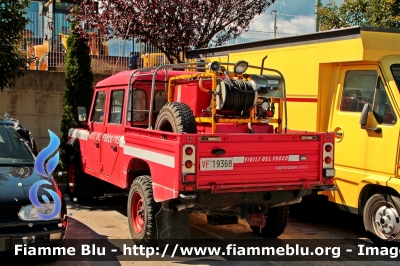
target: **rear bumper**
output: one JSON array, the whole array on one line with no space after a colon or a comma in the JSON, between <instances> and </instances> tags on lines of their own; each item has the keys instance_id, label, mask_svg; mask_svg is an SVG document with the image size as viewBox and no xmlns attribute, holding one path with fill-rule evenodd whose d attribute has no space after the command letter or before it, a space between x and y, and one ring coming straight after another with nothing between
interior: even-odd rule
<instances>
[{"instance_id":1,"label":"rear bumper","mask_svg":"<svg viewBox=\"0 0 400 266\"><path fill-rule=\"evenodd\" d=\"M312 193L312 189L299 189L297 190L286 190L262 191L227 193L214 193L202 191L194 191L189 193L185 192L181 193L179 198L186 206L190 206L190 210L197 210L206 211L224 208L229 209L233 209L238 207L255 205L269 207L293 204L301 201L301 197Z\"/></svg>"},{"instance_id":2,"label":"rear bumper","mask_svg":"<svg viewBox=\"0 0 400 266\"><path fill-rule=\"evenodd\" d=\"M204 186L198 186L198 190L211 190L212 193L231 193L254 192L263 192L284 191L303 190L318 189L322 186L326 185L325 182L302 180L304 181L297 182L285 183L281 182L264 184L244 183L239 184L241 185L235 184L216 184Z\"/></svg>"}]
</instances>

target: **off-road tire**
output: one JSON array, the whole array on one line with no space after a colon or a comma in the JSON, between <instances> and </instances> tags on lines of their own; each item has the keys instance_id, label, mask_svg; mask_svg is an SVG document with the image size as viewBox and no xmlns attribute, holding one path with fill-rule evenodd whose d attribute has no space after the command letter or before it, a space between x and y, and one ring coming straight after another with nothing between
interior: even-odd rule
<instances>
[{"instance_id":1,"label":"off-road tire","mask_svg":"<svg viewBox=\"0 0 400 266\"><path fill-rule=\"evenodd\" d=\"M76 140L72 144L69 150L69 159L67 167L67 182L68 193L70 200L74 203L85 203L91 201L95 197L99 197L104 195L104 191L101 186L102 186L101 181L97 180L96 179L85 174L82 169L81 158L79 152L79 145Z\"/></svg>"},{"instance_id":2,"label":"off-road tire","mask_svg":"<svg viewBox=\"0 0 400 266\"><path fill-rule=\"evenodd\" d=\"M287 225L287 223L289 212L289 206L285 205L287 206L282 206L270 208L269 207L266 219L266 224L261 230L260 235L263 237L270 238L274 238L280 236L284 231Z\"/></svg>"},{"instance_id":3,"label":"off-road tire","mask_svg":"<svg viewBox=\"0 0 400 266\"><path fill-rule=\"evenodd\" d=\"M364 226L367 233L370 239L377 245L384 245L389 241L396 239L400 234L400 198L391 194L386 193L382 191L378 193L371 196L367 201L364 208L363 212L363 216ZM392 229L387 226L390 225ZM379 214L382 213L383 215Z\"/></svg>"},{"instance_id":4,"label":"off-road tire","mask_svg":"<svg viewBox=\"0 0 400 266\"><path fill-rule=\"evenodd\" d=\"M77 199L81 200L84 198L84 194L82 190L82 182L83 174L76 155L71 155L69 158L69 162L67 170L67 182L68 194L70 198L70 199L73 203L77 203Z\"/></svg>"},{"instance_id":5,"label":"off-road tire","mask_svg":"<svg viewBox=\"0 0 400 266\"><path fill-rule=\"evenodd\" d=\"M144 175L136 178L133 182L131 186L128 198L127 210L129 227L132 238L137 245L152 246L157 246L157 238L156 215L160 208L160 204L155 202L153 196L152 181L150 176Z\"/></svg>"},{"instance_id":6,"label":"off-road tire","mask_svg":"<svg viewBox=\"0 0 400 266\"><path fill-rule=\"evenodd\" d=\"M179 133L197 133L197 128L194 115L192 111L189 106L183 103L175 102L171 102L164 105L160 111L155 123L155 129L161 131Z\"/></svg>"}]
</instances>

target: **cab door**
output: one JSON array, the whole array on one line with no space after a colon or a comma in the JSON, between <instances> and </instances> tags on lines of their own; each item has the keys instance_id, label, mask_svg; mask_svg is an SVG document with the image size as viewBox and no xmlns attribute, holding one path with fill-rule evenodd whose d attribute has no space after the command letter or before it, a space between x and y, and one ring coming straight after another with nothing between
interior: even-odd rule
<instances>
[{"instance_id":1,"label":"cab door","mask_svg":"<svg viewBox=\"0 0 400 266\"><path fill-rule=\"evenodd\" d=\"M397 145L390 145L394 139L397 139L398 131L397 119L390 100L387 96L387 88L382 77L379 67L375 65L360 65L356 66L342 66L339 78L336 100L333 106L332 114L330 122L330 130L336 133L335 156L335 162L336 174L335 181L339 191L333 192L330 196L330 200L337 203L347 206L347 210L355 212L358 207L358 187L362 180L367 180L378 177L387 180L394 172L394 166L396 159ZM382 128L382 133L377 133L372 130L361 129L360 120L361 112L365 104L369 104L370 110L373 110L383 118L378 120L382 123L369 126ZM387 115L383 109L382 105L383 103L391 110L392 118Z\"/></svg>"},{"instance_id":2,"label":"cab door","mask_svg":"<svg viewBox=\"0 0 400 266\"><path fill-rule=\"evenodd\" d=\"M87 141L86 154L86 158L83 158L83 161L87 170L97 173L100 173L100 160L101 142L103 134L104 129L104 125L105 107L107 93L106 89L102 90L97 90L93 104L92 109L91 107L92 112L90 116L89 125L91 129L91 132Z\"/></svg>"},{"instance_id":3,"label":"cab door","mask_svg":"<svg viewBox=\"0 0 400 266\"><path fill-rule=\"evenodd\" d=\"M122 136L123 128L122 120L123 116L124 108L124 101L125 89L121 88L117 88L113 89L109 89L109 96L106 110L108 110L104 128L101 146L101 165L102 173L110 177L112 176L117 180L118 176L118 171L113 171L116 169L119 169L119 165L118 156L120 153L119 141ZM116 176L113 176L113 172L117 173Z\"/></svg>"}]
</instances>

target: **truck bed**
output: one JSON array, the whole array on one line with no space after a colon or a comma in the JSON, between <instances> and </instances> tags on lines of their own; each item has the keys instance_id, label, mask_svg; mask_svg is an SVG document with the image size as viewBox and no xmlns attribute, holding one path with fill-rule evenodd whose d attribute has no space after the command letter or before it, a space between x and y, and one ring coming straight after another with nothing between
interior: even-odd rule
<instances>
[{"instance_id":1,"label":"truck bed","mask_svg":"<svg viewBox=\"0 0 400 266\"><path fill-rule=\"evenodd\" d=\"M258 187L263 190L267 189L282 189L283 186L293 186L297 188L303 187L307 182L309 186L320 184L321 180L322 158L322 154L320 154L322 144L322 140L301 140L299 134L230 134L228 135L220 135L222 141L216 142L206 142L199 140L198 145L199 163L198 180L196 185L198 189L210 188L211 184L216 191L223 190L229 190L239 186L240 188ZM224 155L216 156L210 153L214 149L222 149L226 152ZM231 168L229 166L231 159L233 163ZM224 162L228 159L228 163Z\"/></svg>"},{"instance_id":2,"label":"truck bed","mask_svg":"<svg viewBox=\"0 0 400 266\"><path fill-rule=\"evenodd\" d=\"M223 134L179 134L146 130L135 128L128 128L125 135L125 155L131 146L145 153L157 152L157 158L163 158L163 162L159 162L155 159L147 162L153 165L151 174L154 190L163 191L168 198L178 197L178 191L197 190L206 190L215 193L234 192L241 191L245 192L254 191L309 189L323 185L323 143L333 143L333 133L308 133L292 132L285 134ZM183 159L183 146L189 144L195 146L195 173L188 174L182 169ZM183 179L175 179L176 176L192 175L192 183L183 184ZM143 157L138 152L137 157ZM170 179L166 173L171 173ZM173 175L170 168L174 168ZM169 161L170 166L164 162ZM222 153L218 156L214 153Z\"/></svg>"}]
</instances>

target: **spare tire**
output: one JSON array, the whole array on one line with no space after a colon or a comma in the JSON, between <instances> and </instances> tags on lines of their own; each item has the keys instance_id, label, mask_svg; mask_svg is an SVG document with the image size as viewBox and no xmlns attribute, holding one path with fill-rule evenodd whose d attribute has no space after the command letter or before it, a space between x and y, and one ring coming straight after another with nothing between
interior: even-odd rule
<instances>
[{"instance_id":1,"label":"spare tire","mask_svg":"<svg viewBox=\"0 0 400 266\"><path fill-rule=\"evenodd\" d=\"M189 106L183 103L177 102L171 102L164 105L160 111L155 124L155 129L161 131L177 133L197 133L197 127L194 115L192 111Z\"/></svg>"}]
</instances>

